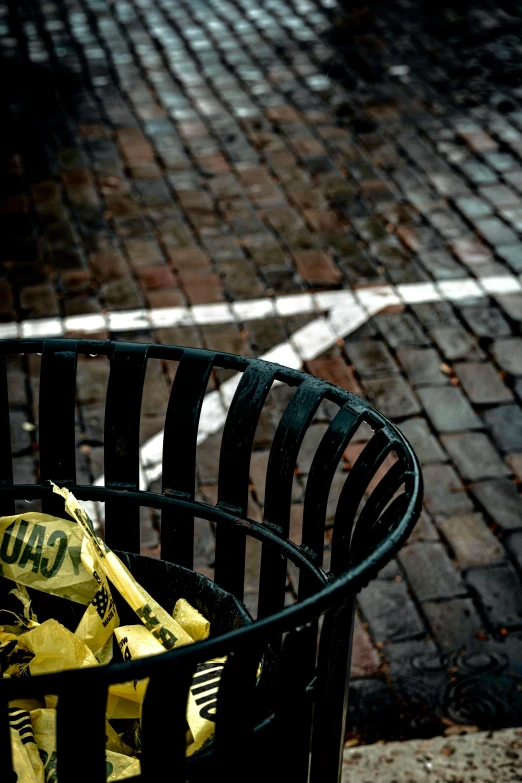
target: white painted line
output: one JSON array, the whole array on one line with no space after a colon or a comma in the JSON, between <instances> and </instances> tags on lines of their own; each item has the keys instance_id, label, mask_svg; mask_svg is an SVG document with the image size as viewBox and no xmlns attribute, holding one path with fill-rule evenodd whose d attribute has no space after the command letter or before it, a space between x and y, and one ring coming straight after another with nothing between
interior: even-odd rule
<instances>
[{"instance_id":1,"label":"white painted line","mask_svg":"<svg viewBox=\"0 0 522 783\"><path fill-rule=\"evenodd\" d=\"M230 323L234 321L234 316L228 303L214 303L212 304L203 304L192 307L192 315L195 323L202 325L210 325L215 324Z\"/></svg>"},{"instance_id":2,"label":"white painted line","mask_svg":"<svg viewBox=\"0 0 522 783\"><path fill-rule=\"evenodd\" d=\"M60 318L43 318L45 319L29 320L23 321L20 325L21 338L36 338L57 337L63 335L63 325Z\"/></svg>"},{"instance_id":3,"label":"white painted line","mask_svg":"<svg viewBox=\"0 0 522 783\"><path fill-rule=\"evenodd\" d=\"M363 307L355 302L350 304L332 308L328 314L327 319L338 339L342 339L363 325L369 318L371 314L366 311Z\"/></svg>"},{"instance_id":4,"label":"white painted line","mask_svg":"<svg viewBox=\"0 0 522 783\"><path fill-rule=\"evenodd\" d=\"M402 284L396 287L397 292L403 301L407 304L415 304L428 302L436 300L438 295L434 284L430 282L424 283Z\"/></svg>"},{"instance_id":5,"label":"white painted line","mask_svg":"<svg viewBox=\"0 0 522 783\"><path fill-rule=\"evenodd\" d=\"M352 306L356 301L353 292L345 290L335 290L333 291L319 292L312 294L316 304L316 310L321 311L329 310L333 308L348 307Z\"/></svg>"},{"instance_id":6,"label":"white painted line","mask_svg":"<svg viewBox=\"0 0 522 783\"><path fill-rule=\"evenodd\" d=\"M189 308L183 307L172 307L170 308L158 308L150 310L149 313L152 328L165 328L189 325L193 325L193 319Z\"/></svg>"},{"instance_id":7,"label":"white painted line","mask_svg":"<svg viewBox=\"0 0 522 783\"><path fill-rule=\"evenodd\" d=\"M127 331L146 330L151 328L148 311L144 309L138 309L140 310L111 312L108 314L109 328L111 332Z\"/></svg>"},{"instance_id":8,"label":"white painted line","mask_svg":"<svg viewBox=\"0 0 522 783\"><path fill-rule=\"evenodd\" d=\"M319 317L295 332L290 339L290 341L303 361L305 362L315 357L335 344L338 338L336 333L325 317Z\"/></svg>"},{"instance_id":9,"label":"white painted line","mask_svg":"<svg viewBox=\"0 0 522 783\"><path fill-rule=\"evenodd\" d=\"M520 292L522 289L522 283L513 276L509 275L510 276L503 276L483 278L479 281L482 287L488 295L500 295Z\"/></svg>"},{"instance_id":10,"label":"white painted line","mask_svg":"<svg viewBox=\"0 0 522 783\"><path fill-rule=\"evenodd\" d=\"M108 326L108 320L105 315L99 313L70 316L64 319L64 330L65 334L72 332L77 333L83 333L87 334L99 332L107 330Z\"/></svg>"},{"instance_id":11,"label":"white painted line","mask_svg":"<svg viewBox=\"0 0 522 783\"><path fill-rule=\"evenodd\" d=\"M0 323L0 339L15 339L19 337L20 331L19 324L16 322L9 322L5 323Z\"/></svg>"},{"instance_id":12,"label":"white painted line","mask_svg":"<svg viewBox=\"0 0 522 783\"><path fill-rule=\"evenodd\" d=\"M305 293L303 294L299 294L282 296L275 299L275 306L278 314L282 317L314 312L314 299L312 294Z\"/></svg>"},{"instance_id":13,"label":"white painted line","mask_svg":"<svg viewBox=\"0 0 522 783\"><path fill-rule=\"evenodd\" d=\"M239 322L251 320L261 320L268 317L273 317L277 315L274 300L267 298L236 302L232 302L231 307L233 312Z\"/></svg>"},{"instance_id":14,"label":"white painted line","mask_svg":"<svg viewBox=\"0 0 522 783\"><path fill-rule=\"evenodd\" d=\"M458 301L466 299L483 297L484 293L476 281L470 278L466 279L440 281L436 284L441 294L441 299L448 299L452 301Z\"/></svg>"},{"instance_id":15,"label":"white painted line","mask_svg":"<svg viewBox=\"0 0 522 783\"><path fill-rule=\"evenodd\" d=\"M381 285L372 287L357 289L355 295L363 307L368 311L369 315L376 314L386 307L401 304L401 300L393 286L389 285Z\"/></svg>"},{"instance_id":16,"label":"white painted line","mask_svg":"<svg viewBox=\"0 0 522 783\"><path fill-rule=\"evenodd\" d=\"M445 299L456 301L488 295L517 292L521 290L519 277L508 274L476 278L470 277L433 283L425 282L408 284L371 286L353 291L339 290L298 294L239 301L231 304L222 302L185 307L155 308L112 312L108 314L90 314L71 316L64 319L54 318L32 319L23 321L0 324L0 339L15 338L19 335L25 337L54 337L70 332L94 333L108 328L112 332L174 327L196 324L200 325L238 321L245 322L275 316L286 317L299 314L332 312L337 309L349 312L356 302L363 306L370 316L390 305L420 303Z\"/></svg>"}]
</instances>

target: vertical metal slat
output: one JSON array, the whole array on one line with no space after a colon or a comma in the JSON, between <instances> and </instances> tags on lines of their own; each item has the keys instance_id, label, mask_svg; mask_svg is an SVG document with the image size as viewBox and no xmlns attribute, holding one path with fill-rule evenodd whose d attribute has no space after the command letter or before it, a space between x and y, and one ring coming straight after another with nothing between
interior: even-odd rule
<instances>
[{"instance_id":1,"label":"vertical metal slat","mask_svg":"<svg viewBox=\"0 0 522 783\"><path fill-rule=\"evenodd\" d=\"M193 677L192 667L172 661L168 670L154 675L150 678L143 704L142 723L141 779L146 783L156 783L162 779L185 780L185 765L187 722L186 718L188 693Z\"/></svg>"},{"instance_id":2,"label":"vertical metal slat","mask_svg":"<svg viewBox=\"0 0 522 783\"><path fill-rule=\"evenodd\" d=\"M302 543L309 550L315 553L318 565L322 563L327 505L331 484L345 448L361 422L361 414L352 410L347 403L335 416L320 443L314 456L307 481L303 514ZM306 572L302 571L299 578L299 599L302 600L310 595L314 589L311 581Z\"/></svg>"},{"instance_id":3,"label":"vertical metal slat","mask_svg":"<svg viewBox=\"0 0 522 783\"><path fill-rule=\"evenodd\" d=\"M275 434L269 457L266 480L264 520L275 526L281 538L288 538L291 501L292 484L299 450L305 434L324 395L324 385L306 379L298 388L286 408ZM283 608L286 583L286 561L274 550L263 544L261 564L258 617L265 617Z\"/></svg>"},{"instance_id":4,"label":"vertical metal slat","mask_svg":"<svg viewBox=\"0 0 522 783\"><path fill-rule=\"evenodd\" d=\"M202 353L196 350L186 349L178 367L171 392L166 416L163 445L162 490L165 494L194 500L195 486L197 435L202 405L213 363L213 354ZM176 563L188 568L193 568L194 530L194 518L191 513L180 509L163 509L161 519L161 558Z\"/></svg>"},{"instance_id":5,"label":"vertical metal slat","mask_svg":"<svg viewBox=\"0 0 522 783\"><path fill-rule=\"evenodd\" d=\"M332 540L331 569L334 574L339 574L348 568L351 548L351 538L356 514L361 500L373 476L392 448L392 444L388 435L385 430L380 430L369 441L359 456L350 472L341 492L335 516Z\"/></svg>"},{"instance_id":6,"label":"vertical metal slat","mask_svg":"<svg viewBox=\"0 0 522 783\"><path fill-rule=\"evenodd\" d=\"M148 346L140 344L115 343L111 361L111 368L106 398L104 443L105 475L106 486L122 490L137 490L139 486L139 438L140 416ZM111 548L138 553L140 549L140 509L134 504L127 503L123 497L105 502L105 535L107 543Z\"/></svg>"},{"instance_id":7,"label":"vertical metal slat","mask_svg":"<svg viewBox=\"0 0 522 783\"><path fill-rule=\"evenodd\" d=\"M350 667L355 611L355 596L350 596L342 606L330 609L325 615L320 637L318 663L318 679L316 687L316 700L313 723L310 783L338 783L341 775L342 755L345 737Z\"/></svg>"},{"instance_id":8,"label":"vertical metal slat","mask_svg":"<svg viewBox=\"0 0 522 783\"><path fill-rule=\"evenodd\" d=\"M75 483L76 473L75 412L77 349L77 341L63 340L44 341L41 365L39 404L39 429L40 475L42 481L51 480L60 486L71 486ZM42 501L43 512L63 517L64 513L63 499L55 495L51 495Z\"/></svg>"},{"instance_id":9,"label":"vertical metal slat","mask_svg":"<svg viewBox=\"0 0 522 783\"><path fill-rule=\"evenodd\" d=\"M232 783L243 783L245 776L245 770L252 761L250 751L253 738L254 718L254 705L257 671L261 656L255 648L242 651L229 653L221 678L219 686L216 715L215 750L215 768L216 780L228 780Z\"/></svg>"},{"instance_id":10,"label":"vertical metal slat","mask_svg":"<svg viewBox=\"0 0 522 783\"><path fill-rule=\"evenodd\" d=\"M7 378L7 368L5 354L0 354L0 486L10 486L13 482L13 478L11 446ZM15 508L14 499L3 497L2 502L3 509L2 513L6 515L11 515L15 513Z\"/></svg>"},{"instance_id":11,"label":"vertical metal slat","mask_svg":"<svg viewBox=\"0 0 522 783\"><path fill-rule=\"evenodd\" d=\"M105 717L107 694L107 686L97 686L89 688L89 693L82 698L74 688L67 692L59 694L57 710L57 779L63 781L85 780L91 783L104 783L106 778L105 739ZM79 742L87 740L87 752L79 752Z\"/></svg>"},{"instance_id":12,"label":"vertical metal slat","mask_svg":"<svg viewBox=\"0 0 522 783\"><path fill-rule=\"evenodd\" d=\"M262 363L254 363L243 373L231 404L224 429L220 456L218 488L218 506L242 517L247 515L248 505L250 464L252 448L258 421L274 378L273 368ZM242 532L218 525L216 535L215 579L218 584L241 600L244 592L245 553L245 537Z\"/></svg>"},{"instance_id":13,"label":"vertical metal slat","mask_svg":"<svg viewBox=\"0 0 522 783\"><path fill-rule=\"evenodd\" d=\"M314 677L315 661L315 651L317 643L315 623L313 629L307 626L289 632L283 642L280 660L276 693L274 734L276 747L272 750L274 757L276 768L281 767L276 779L282 781L286 780L307 781L310 756L311 732L314 693L309 689ZM303 651L314 649L314 655L303 654Z\"/></svg>"}]
</instances>

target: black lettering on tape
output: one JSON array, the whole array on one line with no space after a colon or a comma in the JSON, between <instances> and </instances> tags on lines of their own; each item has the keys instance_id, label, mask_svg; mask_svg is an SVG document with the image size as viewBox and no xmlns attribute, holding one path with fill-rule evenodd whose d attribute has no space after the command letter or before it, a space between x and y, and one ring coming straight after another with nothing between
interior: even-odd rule
<instances>
[{"instance_id":1,"label":"black lettering on tape","mask_svg":"<svg viewBox=\"0 0 522 783\"><path fill-rule=\"evenodd\" d=\"M46 556L41 558L40 567L40 572L43 577L47 579L51 578L57 574L64 560L67 549L67 536L65 532L60 530L55 530L50 535L47 542L47 547L54 547L58 541L58 546L56 552L56 556L53 565L49 568L49 560Z\"/></svg>"},{"instance_id":2,"label":"black lettering on tape","mask_svg":"<svg viewBox=\"0 0 522 783\"><path fill-rule=\"evenodd\" d=\"M81 561L81 546L69 546L68 551L69 555L71 559L74 571L75 576L79 575L80 571ZM99 584L101 581L95 572L94 575Z\"/></svg>"},{"instance_id":3,"label":"black lettering on tape","mask_svg":"<svg viewBox=\"0 0 522 783\"><path fill-rule=\"evenodd\" d=\"M33 564L31 571L34 573L38 573L40 568L40 563L42 555L42 549L45 539L45 527L39 524L35 524L23 551L18 564L20 568L24 568L30 560Z\"/></svg>"},{"instance_id":4,"label":"black lettering on tape","mask_svg":"<svg viewBox=\"0 0 522 783\"><path fill-rule=\"evenodd\" d=\"M16 533L11 553L8 552L11 540L11 536L15 527L18 523L18 520L16 520L8 526L4 533L0 547L0 557L5 563L10 564L16 563L20 555L21 550L29 524L26 520L22 519L19 524L19 527Z\"/></svg>"}]
</instances>

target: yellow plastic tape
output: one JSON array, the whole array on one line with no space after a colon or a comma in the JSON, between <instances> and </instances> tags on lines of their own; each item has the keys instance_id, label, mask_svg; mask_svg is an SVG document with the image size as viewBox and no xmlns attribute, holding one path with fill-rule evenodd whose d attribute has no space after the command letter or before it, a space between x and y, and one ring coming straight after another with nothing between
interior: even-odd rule
<instances>
[{"instance_id":1,"label":"yellow plastic tape","mask_svg":"<svg viewBox=\"0 0 522 783\"><path fill-rule=\"evenodd\" d=\"M89 604L97 588L97 583L82 565L81 558L82 531L74 522L35 512L0 518L0 575L29 587L72 600L85 605Z\"/></svg>"},{"instance_id":2,"label":"yellow plastic tape","mask_svg":"<svg viewBox=\"0 0 522 783\"><path fill-rule=\"evenodd\" d=\"M85 550L93 560L98 559L100 567L108 578L135 612L149 631L156 637L166 650L193 643L193 639L183 629L137 582L120 560L96 534L91 521L72 493L65 488L60 488L53 484L53 491L64 498L66 510L79 524L86 538Z\"/></svg>"},{"instance_id":3,"label":"yellow plastic tape","mask_svg":"<svg viewBox=\"0 0 522 783\"><path fill-rule=\"evenodd\" d=\"M44 769L35 740L29 711L11 707L8 712L11 740L11 744L14 769L18 776L18 780L22 783L44 783Z\"/></svg>"},{"instance_id":4,"label":"yellow plastic tape","mask_svg":"<svg viewBox=\"0 0 522 783\"><path fill-rule=\"evenodd\" d=\"M56 783L56 711L52 709L40 709L30 713L36 743L45 767L45 783ZM140 763L138 759L106 749L106 780L110 782L122 780L140 774ZM78 755L78 780L82 780L81 755ZM19 779L25 783L24 779Z\"/></svg>"}]
</instances>

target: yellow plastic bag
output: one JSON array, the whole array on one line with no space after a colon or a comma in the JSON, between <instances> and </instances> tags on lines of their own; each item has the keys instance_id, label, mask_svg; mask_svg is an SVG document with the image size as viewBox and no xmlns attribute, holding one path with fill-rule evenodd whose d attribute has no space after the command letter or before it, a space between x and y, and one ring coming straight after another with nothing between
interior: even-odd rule
<instances>
[{"instance_id":1,"label":"yellow plastic bag","mask_svg":"<svg viewBox=\"0 0 522 783\"><path fill-rule=\"evenodd\" d=\"M85 605L90 603L98 585L93 577L82 567L81 554L82 532L74 522L35 512L29 512L24 514L0 518L0 575L26 586L69 599Z\"/></svg>"}]
</instances>

